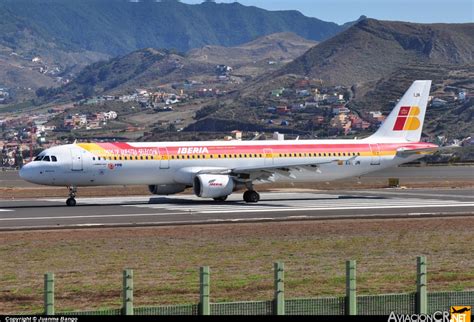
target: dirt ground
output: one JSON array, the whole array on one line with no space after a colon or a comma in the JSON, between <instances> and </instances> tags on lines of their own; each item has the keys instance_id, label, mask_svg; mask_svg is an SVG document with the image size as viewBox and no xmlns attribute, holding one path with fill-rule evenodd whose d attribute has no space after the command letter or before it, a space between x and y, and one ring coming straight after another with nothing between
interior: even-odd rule
<instances>
[{"instance_id":1,"label":"dirt ground","mask_svg":"<svg viewBox=\"0 0 474 322\"><path fill-rule=\"evenodd\" d=\"M199 266L207 265L211 267L211 301L270 300L273 293L273 263L278 260L285 263L285 282L286 298L343 295L345 286L345 260L357 259L358 294L376 294L415 291L416 256L425 255L428 261L428 291L474 290L474 260L471 255L474 250L474 220L470 217L426 219L344 220L212 225L142 228L123 228L4 232L0 233L0 258L2 269L0 276L0 314L41 311L42 303L43 273L50 272L56 273L56 311L121 307L121 271L126 268L134 269L134 290L135 306L194 303L198 302L199 278Z\"/></svg>"}]
</instances>

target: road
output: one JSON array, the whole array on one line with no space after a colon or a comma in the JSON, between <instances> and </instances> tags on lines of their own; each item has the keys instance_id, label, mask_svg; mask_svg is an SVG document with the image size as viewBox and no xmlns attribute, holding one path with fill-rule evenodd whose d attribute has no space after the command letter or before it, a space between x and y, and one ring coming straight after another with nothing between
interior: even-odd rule
<instances>
[{"instance_id":1,"label":"road","mask_svg":"<svg viewBox=\"0 0 474 322\"><path fill-rule=\"evenodd\" d=\"M241 193L232 194L226 202L217 202L201 199L191 195L179 195L166 197L146 196L91 198L77 198L78 207L65 207L64 198L33 199L0 201L0 230L24 229L62 228L151 225L167 225L281 220L302 220L306 219L394 217L474 215L474 189L376 189L374 190L334 191L275 192L261 193L261 201L256 204L248 204L242 201Z\"/></svg>"}]
</instances>

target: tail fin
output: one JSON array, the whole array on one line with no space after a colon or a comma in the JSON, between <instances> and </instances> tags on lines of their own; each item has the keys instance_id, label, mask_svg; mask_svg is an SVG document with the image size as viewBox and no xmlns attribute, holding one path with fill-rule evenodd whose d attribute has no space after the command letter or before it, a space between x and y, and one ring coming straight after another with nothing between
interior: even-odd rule
<instances>
[{"instance_id":1,"label":"tail fin","mask_svg":"<svg viewBox=\"0 0 474 322\"><path fill-rule=\"evenodd\" d=\"M416 142L420 141L423 125L431 84L431 80L417 80L416 79L400 100L381 126L369 139L381 139L383 138L398 139L405 141Z\"/></svg>"}]
</instances>

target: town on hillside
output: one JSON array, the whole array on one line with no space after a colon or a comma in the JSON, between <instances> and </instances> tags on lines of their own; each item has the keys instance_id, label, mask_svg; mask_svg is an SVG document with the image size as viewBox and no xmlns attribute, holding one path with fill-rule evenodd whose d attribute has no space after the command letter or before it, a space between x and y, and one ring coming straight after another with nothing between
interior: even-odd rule
<instances>
[{"instance_id":1,"label":"town on hillside","mask_svg":"<svg viewBox=\"0 0 474 322\"><path fill-rule=\"evenodd\" d=\"M1 154L0 158L2 167L19 167L40 151L53 145L69 143L75 140L103 140L108 141L141 140L158 128L162 128L168 131L180 132L186 127L184 115L189 114L193 116L188 121L192 122L195 112L200 113L198 108L192 113L188 113L193 105L201 107L210 100L225 97L227 93L232 91L232 67L219 64L216 68L216 79L210 82L191 80L174 83L170 86L148 89L139 87L133 91L113 95L109 94L79 100L73 104L55 106L41 112L14 114L0 118L0 140ZM363 136L376 130L387 116L379 110L363 112L351 109L352 91L344 86L327 86L319 79L305 78L297 79L290 87L279 87L269 90L261 96L252 108L260 118L258 132L271 132L293 128L319 133L316 137L354 137ZM462 88L449 88L445 95L430 97L430 107L434 109L453 109L473 99L473 95ZM446 137L426 138L438 143L447 144ZM229 133L215 133L214 139L229 137ZM0 99L8 97L8 92L3 87L0 91ZM236 128L232 136L235 140L235 133L240 133L242 129ZM472 144L471 140L465 140L462 144ZM146 123L150 120L155 120L152 124Z\"/></svg>"}]
</instances>

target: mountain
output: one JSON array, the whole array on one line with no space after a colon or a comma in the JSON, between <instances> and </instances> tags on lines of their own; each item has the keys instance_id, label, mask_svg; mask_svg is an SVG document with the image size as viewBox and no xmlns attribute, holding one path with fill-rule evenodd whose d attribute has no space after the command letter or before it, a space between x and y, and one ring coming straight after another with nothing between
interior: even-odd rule
<instances>
[{"instance_id":1,"label":"mountain","mask_svg":"<svg viewBox=\"0 0 474 322\"><path fill-rule=\"evenodd\" d=\"M342 24L343 29L347 29L359 22L368 18L367 16L363 15L361 15L357 20L348 22L343 24L343 26Z\"/></svg>"},{"instance_id":2,"label":"mountain","mask_svg":"<svg viewBox=\"0 0 474 322\"><path fill-rule=\"evenodd\" d=\"M269 11L251 6L245 6L238 3L215 3L209 2L193 5L172 1L164 1L160 2L150 1L135 2L119 0L0 0L0 12L7 12L8 18L17 17L46 36L65 45L68 49L78 49L104 53L112 56L123 55L135 50L149 47L175 49L183 52L208 45L234 46L248 42L260 36L281 32L293 32L304 38L319 41L330 38L341 31L343 27L333 23L307 17L297 11ZM20 25L10 24L12 31L22 30ZM0 23L0 36L4 32Z\"/></svg>"},{"instance_id":3,"label":"mountain","mask_svg":"<svg viewBox=\"0 0 474 322\"><path fill-rule=\"evenodd\" d=\"M251 77L276 68L282 63L290 61L299 56L317 43L306 40L292 33L280 33L261 37L251 42L235 47L208 46L198 49L191 50L188 54L181 54L170 50L145 48L120 57L92 64L83 69L70 83L60 88L42 92L44 99L62 98L62 100L86 97L106 93L121 93L138 88L148 88L161 86L175 82L181 82L191 77L203 77L216 78L216 65L221 64L231 65L237 74ZM273 67L268 61L275 61L277 67Z\"/></svg>"},{"instance_id":4,"label":"mountain","mask_svg":"<svg viewBox=\"0 0 474 322\"><path fill-rule=\"evenodd\" d=\"M166 50L160 50L149 48L145 48L121 57L114 58L106 61L101 61L90 65L83 69L70 83L59 88L44 90L40 95L42 99L48 101L53 99L68 100L72 100L89 97L105 93L113 94L118 93L125 93L130 90L143 87L148 88L178 81L182 81L192 76L213 75L215 68L215 64L194 63L188 60L182 55Z\"/></svg>"},{"instance_id":5,"label":"mountain","mask_svg":"<svg viewBox=\"0 0 474 322\"><path fill-rule=\"evenodd\" d=\"M336 87L345 86L351 100L347 106L357 114L362 115L371 111L388 112L415 79L433 79L432 96L445 98L448 102L445 108L429 108L424 133L432 135L454 135L460 137L474 131L474 107L471 100L465 104L456 101L457 93L464 90L470 94L474 89L474 24L419 24L400 22L379 21L371 19L364 19L332 38L318 44L293 61L274 72L260 76L253 81L245 83L224 103L221 99L219 108L214 109L204 117L188 128L192 131L222 129L232 130L236 128L254 131L255 124L268 129L274 129L273 122L268 121L273 115L265 111L269 107L283 105L289 106L304 103L304 98L291 98L300 87L297 83L304 79L313 83L313 87L329 88L329 92ZM308 121L297 112L283 117L295 126L280 127L278 131L287 131L294 134L304 135L296 131L298 122ZM283 87L287 90L288 96L275 98L269 93ZM267 120L264 126L260 120Z\"/></svg>"},{"instance_id":6,"label":"mountain","mask_svg":"<svg viewBox=\"0 0 474 322\"><path fill-rule=\"evenodd\" d=\"M380 21L372 19L364 19L332 38L323 42L280 70L277 75L295 74L316 77L333 84L347 85L376 80L388 75L408 64L472 64L474 60L474 24L420 24L401 22Z\"/></svg>"},{"instance_id":7,"label":"mountain","mask_svg":"<svg viewBox=\"0 0 474 322\"><path fill-rule=\"evenodd\" d=\"M201 48L191 50L188 54L188 58L198 61L232 65L238 65L248 63L258 62L263 60L277 62L288 62L301 55L309 49L317 44L317 42L305 39L293 33L288 32L284 33L277 33L257 38L253 41L237 46L232 47L214 46L208 45Z\"/></svg>"},{"instance_id":8,"label":"mountain","mask_svg":"<svg viewBox=\"0 0 474 322\"><path fill-rule=\"evenodd\" d=\"M0 6L0 87L5 87L11 89L13 94L21 96L42 86L60 86L63 79L78 71L87 65L100 59L109 57L104 54L92 52L69 46L53 38L29 21Z\"/></svg>"}]
</instances>

